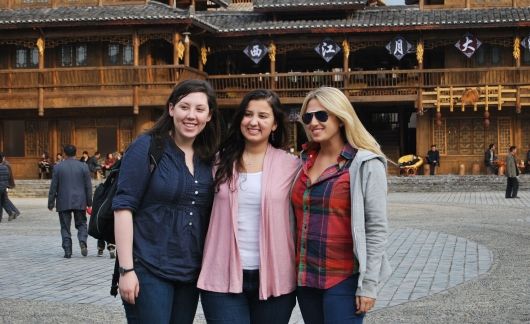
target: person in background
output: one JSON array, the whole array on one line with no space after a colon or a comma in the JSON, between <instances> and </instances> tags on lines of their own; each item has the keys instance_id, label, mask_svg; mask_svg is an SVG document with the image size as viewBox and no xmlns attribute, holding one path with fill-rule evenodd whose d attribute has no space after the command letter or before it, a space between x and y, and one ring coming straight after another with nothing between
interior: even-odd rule
<instances>
[{"instance_id":1,"label":"person in background","mask_svg":"<svg viewBox=\"0 0 530 324\"><path fill-rule=\"evenodd\" d=\"M107 153L106 157L102 165L101 164L102 171L105 177L107 176L110 171L110 170L116 161L115 157L114 157L113 153Z\"/></svg>"},{"instance_id":2,"label":"person in background","mask_svg":"<svg viewBox=\"0 0 530 324\"><path fill-rule=\"evenodd\" d=\"M56 158L54 162L54 166L58 164L63 161L63 155L61 153L57 153L56 156Z\"/></svg>"},{"instance_id":3,"label":"person in background","mask_svg":"<svg viewBox=\"0 0 530 324\"><path fill-rule=\"evenodd\" d=\"M50 177L52 173L52 169L53 167L52 162L49 156L48 152L43 152L41 156L41 160L38 163L40 178L42 179Z\"/></svg>"},{"instance_id":4,"label":"person in background","mask_svg":"<svg viewBox=\"0 0 530 324\"><path fill-rule=\"evenodd\" d=\"M293 185L291 199L296 219L296 244L297 296L304 322L308 324L337 323L362 323L364 316L375 304L378 283L384 280L392 272L385 253L387 238L387 194L386 159L375 139L364 127L358 118L349 100L340 89L329 87L321 87L309 93L304 100L301 110L301 119L304 124L309 140L301 154L302 168Z\"/></svg>"},{"instance_id":5,"label":"person in background","mask_svg":"<svg viewBox=\"0 0 530 324\"><path fill-rule=\"evenodd\" d=\"M85 163L87 163L89 159L89 155L88 151L83 151L82 154L81 158L78 160Z\"/></svg>"},{"instance_id":6,"label":"person in background","mask_svg":"<svg viewBox=\"0 0 530 324\"><path fill-rule=\"evenodd\" d=\"M199 297L197 281L201 267L204 241L208 227L213 197L213 180L212 167L220 136L219 112L214 91L206 80L186 80L178 84L171 93L161 117L147 133L137 138L129 147L121 162L117 192L114 198L112 207L115 213L115 235L120 267L119 292L124 302L125 312L129 323L160 323L193 324ZM163 147L163 155L151 173L150 166L149 149L152 138Z\"/></svg>"},{"instance_id":7,"label":"person in background","mask_svg":"<svg viewBox=\"0 0 530 324\"><path fill-rule=\"evenodd\" d=\"M433 144L428 152L426 157L427 161L430 166L430 175L434 175L436 174L435 170L437 166L438 168L440 164L440 156L435 144Z\"/></svg>"},{"instance_id":8,"label":"person in background","mask_svg":"<svg viewBox=\"0 0 530 324\"><path fill-rule=\"evenodd\" d=\"M497 174L498 170L495 164L497 160L497 157L495 151L495 144L491 143L493 144L490 144L484 155L484 161L486 168L488 174Z\"/></svg>"},{"instance_id":9,"label":"person in background","mask_svg":"<svg viewBox=\"0 0 530 324\"><path fill-rule=\"evenodd\" d=\"M0 165L6 166L9 172L9 178L7 187L6 187L3 208L8 214L8 221L12 221L12 220L17 218L20 214L20 212L9 198L8 193L9 190L15 188L15 183L13 173L11 167L4 154L0 151Z\"/></svg>"},{"instance_id":10,"label":"person in background","mask_svg":"<svg viewBox=\"0 0 530 324\"><path fill-rule=\"evenodd\" d=\"M530 173L530 143L529 145L529 149L526 153L525 168L525 173Z\"/></svg>"},{"instance_id":11,"label":"person in background","mask_svg":"<svg viewBox=\"0 0 530 324\"><path fill-rule=\"evenodd\" d=\"M505 198L520 198L517 196L519 185L517 178L519 174L519 169L517 163L517 156L516 158L517 151L517 147L512 145L509 149L509 153L506 158L506 170L507 184L506 189Z\"/></svg>"},{"instance_id":12,"label":"person in background","mask_svg":"<svg viewBox=\"0 0 530 324\"><path fill-rule=\"evenodd\" d=\"M253 90L245 96L235 114L226 139L221 146L216 164L215 183L216 193L214 199L208 234L206 238L202 269L198 280L205 317L208 323L231 324L288 323L295 304L296 274L294 260L294 238L291 229L290 207L289 194L293 179L299 167L298 159L284 151L288 138L285 116L278 96L270 90Z\"/></svg>"},{"instance_id":13,"label":"person in background","mask_svg":"<svg viewBox=\"0 0 530 324\"><path fill-rule=\"evenodd\" d=\"M59 216L61 228L62 246L65 253L63 258L71 258L72 252L72 242L70 228L73 213L75 226L78 232L78 239L82 255L86 257L88 253L87 246L87 226L86 207L92 205L92 183L87 165L75 159L76 153L76 146L68 144L64 148L66 159L57 165L53 174L48 197L48 208L51 212L55 206Z\"/></svg>"},{"instance_id":14,"label":"person in background","mask_svg":"<svg viewBox=\"0 0 530 324\"><path fill-rule=\"evenodd\" d=\"M102 171L102 167L99 161L101 157L100 151L96 151L93 156L89 158L86 162L90 172L95 175L96 179L98 179L103 175Z\"/></svg>"}]
</instances>

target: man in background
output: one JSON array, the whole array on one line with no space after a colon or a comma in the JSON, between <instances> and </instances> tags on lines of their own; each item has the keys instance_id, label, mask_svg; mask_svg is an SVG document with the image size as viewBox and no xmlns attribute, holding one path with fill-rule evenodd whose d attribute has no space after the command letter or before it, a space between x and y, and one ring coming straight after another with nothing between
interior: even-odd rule
<instances>
[{"instance_id":1,"label":"man in background","mask_svg":"<svg viewBox=\"0 0 530 324\"><path fill-rule=\"evenodd\" d=\"M435 168L440 165L439 164L440 157L439 152L436 147L437 146L433 144L427 154L427 161L430 166L430 175L435 175Z\"/></svg>"},{"instance_id":2,"label":"man in background","mask_svg":"<svg viewBox=\"0 0 530 324\"><path fill-rule=\"evenodd\" d=\"M519 185L517 177L519 174L519 169L518 169L516 156L517 150L516 146L511 146L509 149L509 153L506 158L506 170L507 182L505 198L520 198L517 195Z\"/></svg>"},{"instance_id":3,"label":"man in background","mask_svg":"<svg viewBox=\"0 0 530 324\"><path fill-rule=\"evenodd\" d=\"M72 242L70 228L73 213L75 225L78 232L78 239L82 255L87 257L87 226L86 207L92 205L92 187L90 174L86 164L75 159L76 153L76 147L72 145L64 146L65 160L58 164L54 170L49 191L48 204L48 208L51 212L55 206L58 213L61 227L62 245L65 253L63 258L71 258L72 252Z\"/></svg>"},{"instance_id":4,"label":"man in background","mask_svg":"<svg viewBox=\"0 0 530 324\"><path fill-rule=\"evenodd\" d=\"M9 174L9 178L7 187L5 193L5 200L3 205L3 209L9 214L8 221L12 221L12 220L17 218L20 214L20 212L9 198L8 195L8 190L15 188L15 183L11 167L6 158L4 154L0 152L0 164L6 166L8 170Z\"/></svg>"}]
</instances>

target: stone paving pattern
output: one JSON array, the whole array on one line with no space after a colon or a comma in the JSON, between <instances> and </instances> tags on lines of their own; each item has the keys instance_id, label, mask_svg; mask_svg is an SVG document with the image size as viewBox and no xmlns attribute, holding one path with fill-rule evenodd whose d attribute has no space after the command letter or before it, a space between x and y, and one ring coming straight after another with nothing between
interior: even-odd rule
<instances>
[{"instance_id":1,"label":"stone paving pattern","mask_svg":"<svg viewBox=\"0 0 530 324\"><path fill-rule=\"evenodd\" d=\"M499 267L508 266L511 270L498 274L500 282L505 274L511 279L507 287L497 287L504 299L511 301L512 316L519 322L530 322L530 289L528 280L530 235L529 192L521 192L521 199L504 199L500 192L446 193L390 193L389 198L390 235L387 251L394 269L392 276L382 285L375 311L367 316L366 323L427 323L435 320L429 315L441 305L425 309L421 304L431 305L435 300L445 299L448 294L457 296L461 306L474 299L478 302L495 304L496 297L488 290L480 289L478 293L470 299L465 286L476 286L477 281L486 284ZM106 252L104 259L96 257L96 240L89 239L89 257L83 258L75 245L73 259L63 260L57 215L45 209L46 199L14 199L24 214L18 219L8 223L5 218L0 225L0 313L0 323L70 323L75 321L90 323L110 323L125 322L120 301L108 295L113 263ZM510 228L502 234L508 234L515 243L507 249L495 244L496 230L504 226ZM449 312L441 317L449 317L448 322L469 323L481 322L498 323L489 314L483 321L454 315ZM297 308L293 314L292 323L303 323ZM195 323L205 323L202 312L199 308ZM400 308L412 308L407 312L415 315L408 318ZM489 241L479 234L487 232L493 238ZM496 220L509 220L498 224L494 224ZM462 230L469 226L472 230Z\"/></svg>"}]
</instances>

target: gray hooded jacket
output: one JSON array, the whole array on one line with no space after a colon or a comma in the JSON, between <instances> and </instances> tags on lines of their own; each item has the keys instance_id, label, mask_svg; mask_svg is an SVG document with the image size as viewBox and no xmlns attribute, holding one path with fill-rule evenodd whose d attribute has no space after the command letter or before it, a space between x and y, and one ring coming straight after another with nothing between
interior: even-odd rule
<instances>
[{"instance_id":1,"label":"gray hooded jacket","mask_svg":"<svg viewBox=\"0 0 530 324\"><path fill-rule=\"evenodd\" d=\"M376 298L378 285L388 277L392 271L385 252L388 232L387 225L387 191L386 162L385 158L370 151L359 149L349 169L350 174L351 214L352 236L354 240L354 253L359 263L359 280L356 295L365 297Z\"/></svg>"}]
</instances>

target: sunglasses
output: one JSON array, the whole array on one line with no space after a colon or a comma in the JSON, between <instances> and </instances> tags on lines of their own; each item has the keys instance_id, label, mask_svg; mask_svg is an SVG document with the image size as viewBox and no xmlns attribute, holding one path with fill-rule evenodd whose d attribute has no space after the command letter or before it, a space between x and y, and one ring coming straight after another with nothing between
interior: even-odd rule
<instances>
[{"instance_id":1,"label":"sunglasses","mask_svg":"<svg viewBox=\"0 0 530 324\"><path fill-rule=\"evenodd\" d=\"M307 125L310 124L313 119L313 115L319 122L325 122L327 121L329 116L327 112L323 110L322 110L320 111L319 111L304 113L301 117L303 123Z\"/></svg>"}]
</instances>

